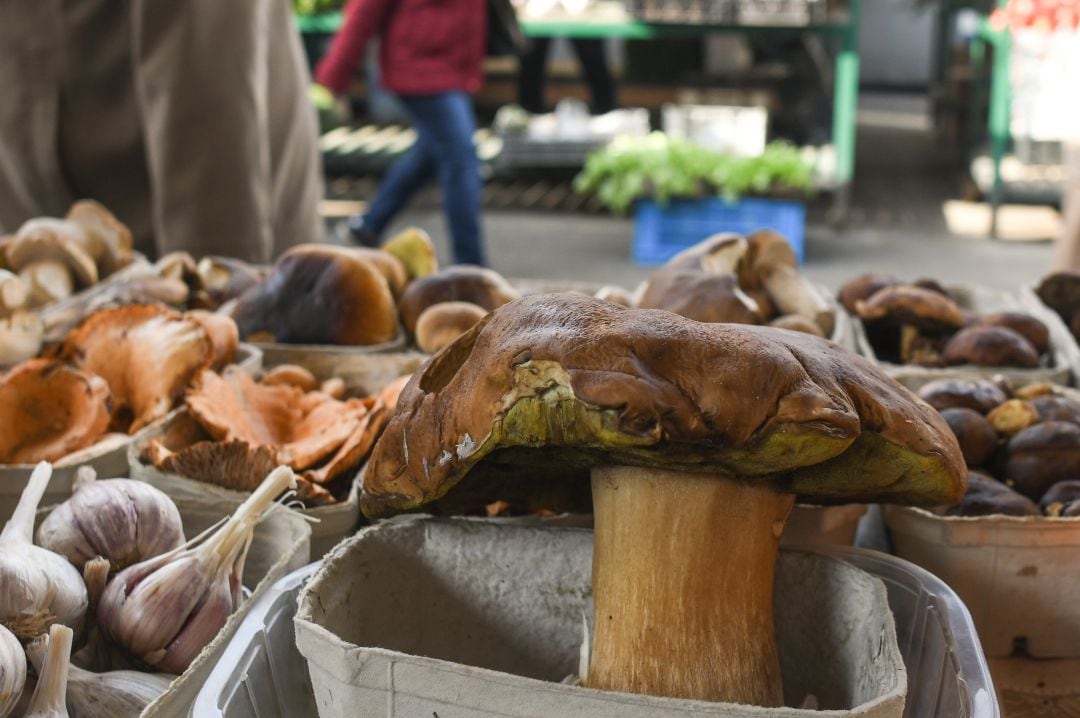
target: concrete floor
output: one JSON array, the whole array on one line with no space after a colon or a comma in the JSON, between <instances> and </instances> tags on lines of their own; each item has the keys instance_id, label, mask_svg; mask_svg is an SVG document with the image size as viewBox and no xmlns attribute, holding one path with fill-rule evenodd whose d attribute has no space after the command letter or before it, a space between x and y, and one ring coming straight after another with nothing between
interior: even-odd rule
<instances>
[{"instance_id":1,"label":"concrete floor","mask_svg":"<svg viewBox=\"0 0 1080 718\"><path fill-rule=\"evenodd\" d=\"M1010 242L950 235L942 210L944 200L962 198L966 184L955 160L955 150L934 139L927 124L925 100L917 97L869 96L861 100L858 159L850 220L844 231L835 231L825 220L828 202L818 202L811 210L807 232L805 272L814 280L833 288L864 271L886 271L907 279L927 275L946 282L975 283L1006 290L1036 279L1050 268L1052 242ZM631 287L649 274L649 268L634 265L629 258L632 223L629 219L561 213L519 212L487 212L483 221L492 268L512 277L611 283ZM438 242L441 257L448 256L444 224L438 209L428 204L405 212L393 228L414 224L426 228Z\"/></svg>"}]
</instances>

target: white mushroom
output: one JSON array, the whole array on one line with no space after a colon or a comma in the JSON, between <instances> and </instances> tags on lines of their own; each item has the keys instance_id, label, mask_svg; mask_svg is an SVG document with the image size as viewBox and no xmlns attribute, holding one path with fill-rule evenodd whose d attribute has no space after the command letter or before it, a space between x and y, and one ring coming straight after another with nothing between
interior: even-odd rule
<instances>
[{"instance_id":1,"label":"white mushroom","mask_svg":"<svg viewBox=\"0 0 1080 718\"><path fill-rule=\"evenodd\" d=\"M0 316L6 316L26 305L28 297L28 288L21 278L8 270L0 269Z\"/></svg>"},{"instance_id":2,"label":"white mushroom","mask_svg":"<svg viewBox=\"0 0 1080 718\"><path fill-rule=\"evenodd\" d=\"M44 329L41 319L35 314L23 311L16 311L12 316L0 319L0 366L9 367L35 357L40 351L42 346Z\"/></svg>"},{"instance_id":3,"label":"white mushroom","mask_svg":"<svg viewBox=\"0 0 1080 718\"><path fill-rule=\"evenodd\" d=\"M81 247L87 242L85 231L75 223L49 218L38 218L27 221L5 246L5 254L8 265L26 281L30 290L28 300L29 306L38 306L69 296L76 289L92 285L98 281L98 271L93 259ZM62 278L66 273L67 281Z\"/></svg>"}]
</instances>

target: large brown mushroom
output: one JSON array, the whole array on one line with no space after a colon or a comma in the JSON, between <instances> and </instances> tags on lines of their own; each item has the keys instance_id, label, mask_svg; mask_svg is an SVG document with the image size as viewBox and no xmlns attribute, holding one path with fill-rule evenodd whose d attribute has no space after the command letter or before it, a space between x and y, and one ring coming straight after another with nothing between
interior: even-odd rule
<instances>
[{"instance_id":1,"label":"large brown mushroom","mask_svg":"<svg viewBox=\"0 0 1080 718\"><path fill-rule=\"evenodd\" d=\"M847 311L853 314L857 314L857 306L860 301L865 301L882 289L901 284L900 280L890 275L875 273L867 273L854 278L843 285L838 292L837 298Z\"/></svg>"},{"instance_id":2,"label":"large brown mushroom","mask_svg":"<svg viewBox=\"0 0 1080 718\"><path fill-rule=\"evenodd\" d=\"M1030 499L989 476L972 470L968 475L968 487L963 499L957 504L946 511L947 515L972 517L994 515L1025 516L1036 516L1040 514L1039 507Z\"/></svg>"},{"instance_id":3,"label":"large brown mushroom","mask_svg":"<svg viewBox=\"0 0 1080 718\"><path fill-rule=\"evenodd\" d=\"M1027 339L1039 355L1047 352L1050 344L1049 331L1045 324L1036 318L1024 313L1005 311L984 315L977 321L976 326L1001 326L1012 330Z\"/></svg>"},{"instance_id":4,"label":"large brown mushroom","mask_svg":"<svg viewBox=\"0 0 1080 718\"><path fill-rule=\"evenodd\" d=\"M0 463L35 463L39 461L54 461L93 444L105 435L110 420L108 384L99 377L51 360L35 359L21 364L0 378L0 424L4 429L0 434Z\"/></svg>"},{"instance_id":5,"label":"large brown mushroom","mask_svg":"<svg viewBox=\"0 0 1080 718\"><path fill-rule=\"evenodd\" d=\"M375 265L347 248L324 245L301 245L288 251L279 258L266 280L251 288L241 296L232 312L243 338L267 334L276 342L301 344L372 345L393 341L398 334L397 316L391 291L385 277Z\"/></svg>"},{"instance_id":6,"label":"large brown mushroom","mask_svg":"<svg viewBox=\"0 0 1080 718\"><path fill-rule=\"evenodd\" d=\"M987 367L1009 367L1034 368L1039 365L1039 354L1028 340L1016 332L1004 326L984 325L976 325L962 330L953 336L945 346L942 356L949 365L969 364Z\"/></svg>"},{"instance_id":7,"label":"large brown mushroom","mask_svg":"<svg viewBox=\"0 0 1080 718\"><path fill-rule=\"evenodd\" d=\"M1007 447L1008 453L1004 469L1004 479L1019 492L1038 502L1052 485L1060 481L1073 479L1080 475L1080 426L1067 422L1049 421L1036 424L1018 433L1010 439Z\"/></svg>"},{"instance_id":8,"label":"large brown mushroom","mask_svg":"<svg viewBox=\"0 0 1080 718\"><path fill-rule=\"evenodd\" d=\"M450 343L481 320L488 313L481 307L470 302L443 302L430 306L419 316L415 329L417 346L422 352L433 353Z\"/></svg>"},{"instance_id":9,"label":"large brown mushroom","mask_svg":"<svg viewBox=\"0 0 1080 718\"><path fill-rule=\"evenodd\" d=\"M997 433L986 418L981 414L971 409L963 408L950 408L940 412L957 439L967 465L971 467L983 466L993 455L997 447L998 441Z\"/></svg>"},{"instance_id":10,"label":"large brown mushroom","mask_svg":"<svg viewBox=\"0 0 1080 718\"><path fill-rule=\"evenodd\" d=\"M600 689L762 705L780 705L783 701L772 618L774 564L784 524L798 494L814 502L887 501L948 505L963 496L966 470L956 441L940 415L869 363L818 337L768 328L694 322L667 312L631 309L565 293L525 297L499 309L431 359L405 387L395 415L373 453L364 476L362 508L372 518L423 507L437 513L504 500L515 506L543 505L548 509L587 508L590 482L596 523L593 579L596 619L587 685Z\"/></svg>"},{"instance_id":11,"label":"large brown mushroom","mask_svg":"<svg viewBox=\"0 0 1080 718\"><path fill-rule=\"evenodd\" d=\"M757 304L740 288L735 274L714 275L698 271L665 267L653 272L638 306L644 309L662 309L701 322L749 324L760 324L763 320Z\"/></svg>"},{"instance_id":12,"label":"large brown mushroom","mask_svg":"<svg viewBox=\"0 0 1080 718\"><path fill-rule=\"evenodd\" d=\"M747 256L739 273L741 286L749 290L764 288L772 300L779 314L794 314L804 316L818 324L825 336L830 336L834 329L835 315L825 298L799 271L797 258L790 244L782 235L770 230L760 230L749 235Z\"/></svg>"},{"instance_id":13,"label":"large brown mushroom","mask_svg":"<svg viewBox=\"0 0 1080 718\"><path fill-rule=\"evenodd\" d=\"M917 355L921 364L934 364L937 360L931 350L943 342L944 337L964 326L966 319L960 307L949 298L931 290L909 285L895 285L882 288L865 301L856 301L856 313L866 325L867 332L876 351L887 361L911 361Z\"/></svg>"},{"instance_id":14,"label":"large brown mushroom","mask_svg":"<svg viewBox=\"0 0 1080 718\"><path fill-rule=\"evenodd\" d=\"M923 386L918 393L921 398L940 411L946 409L959 407L972 409L984 415L1008 400L1008 396L1000 386L988 379L955 379L951 378L932 381Z\"/></svg>"},{"instance_id":15,"label":"large brown mushroom","mask_svg":"<svg viewBox=\"0 0 1080 718\"><path fill-rule=\"evenodd\" d=\"M1043 279L1036 289L1036 293L1045 304L1055 310L1065 322L1071 324L1074 318L1080 316L1080 271L1063 271L1050 274ZM1070 326L1076 335L1076 327Z\"/></svg>"},{"instance_id":16,"label":"large brown mushroom","mask_svg":"<svg viewBox=\"0 0 1080 718\"><path fill-rule=\"evenodd\" d=\"M426 309L438 303L454 301L467 302L480 306L486 311L490 311L518 297L519 293L500 274L489 269L468 265L456 265L412 281L401 296L398 306L402 324L409 333L415 333L417 320Z\"/></svg>"}]
</instances>

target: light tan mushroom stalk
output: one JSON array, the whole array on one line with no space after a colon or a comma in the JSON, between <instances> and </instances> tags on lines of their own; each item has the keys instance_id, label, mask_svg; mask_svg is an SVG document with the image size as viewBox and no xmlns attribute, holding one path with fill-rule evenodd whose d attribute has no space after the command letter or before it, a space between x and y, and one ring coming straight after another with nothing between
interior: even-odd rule
<instances>
[{"instance_id":1,"label":"light tan mushroom stalk","mask_svg":"<svg viewBox=\"0 0 1080 718\"><path fill-rule=\"evenodd\" d=\"M797 314L813 320L819 324L827 337L832 335L834 319L833 313L824 297L807 278L802 275L796 267L776 266L762 278L763 285L781 314Z\"/></svg>"},{"instance_id":2,"label":"light tan mushroom stalk","mask_svg":"<svg viewBox=\"0 0 1080 718\"><path fill-rule=\"evenodd\" d=\"M44 327L39 315L20 310L8 317L0 318L0 367L10 367L37 356L41 349L44 339Z\"/></svg>"},{"instance_id":3,"label":"light tan mushroom stalk","mask_svg":"<svg viewBox=\"0 0 1080 718\"><path fill-rule=\"evenodd\" d=\"M74 293L74 281L70 271L63 262L49 259L29 263L20 271L18 276L25 284L28 290L27 303L33 307L39 307L68 298Z\"/></svg>"},{"instance_id":4,"label":"light tan mushroom stalk","mask_svg":"<svg viewBox=\"0 0 1080 718\"><path fill-rule=\"evenodd\" d=\"M641 694L765 706L783 706L783 693L773 625L773 579L780 538L796 497L760 484L751 484L724 476L632 467L607 467L592 470L595 534L593 569L595 621L588 682L590 688Z\"/></svg>"},{"instance_id":5,"label":"light tan mushroom stalk","mask_svg":"<svg viewBox=\"0 0 1080 718\"><path fill-rule=\"evenodd\" d=\"M5 269L0 269L0 316L6 316L25 306L28 298L28 288L22 279L17 275Z\"/></svg>"}]
</instances>

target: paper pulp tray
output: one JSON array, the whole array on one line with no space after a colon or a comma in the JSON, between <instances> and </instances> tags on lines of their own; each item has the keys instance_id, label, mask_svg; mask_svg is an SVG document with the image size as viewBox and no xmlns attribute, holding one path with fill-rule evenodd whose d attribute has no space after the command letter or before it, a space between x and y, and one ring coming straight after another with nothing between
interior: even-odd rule
<instances>
[{"instance_id":1,"label":"paper pulp tray","mask_svg":"<svg viewBox=\"0 0 1080 718\"><path fill-rule=\"evenodd\" d=\"M559 683L578 669L583 617L591 616L590 596L592 532L580 529L515 526L474 520L410 517L369 527L334 550L300 596L296 620L297 647L308 663L320 716L500 716L659 717L681 715L756 716L902 716L907 680L884 587L878 580L840 561L802 552L782 551L778 564L776 628L786 701L798 705L812 693L827 713L789 708L762 708L598 691Z\"/></svg>"},{"instance_id":2,"label":"paper pulp tray","mask_svg":"<svg viewBox=\"0 0 1080 718\"><path fill-rule=\"evenodd\" d=\"M969 614L958 597L940 580L911 563L881 553L841 547L813 549L852 564L883 581L896 624L896 633L907 670L909 686L904 718L1000 718L994 695L994 687ZM251 609L194 702L192 715L202 718L238 718L250 716L312 716L318 713L306 664L296 647L293 624L298 594L320 564L311 564L282 579Z\"/></svg>"},{"instance_id":3,"label":"paper pulp tray","mask_svg":"<svg viewBox=\"0 0 1080 718\"><path fill-rule=\"evenodd\" d=\"M971 517L940 516L923 509L889 506L884 510L895 553L935 574L951 586L964 601L972 615L987 655L993 658L1010 656L1018 645L1025 646L1028 655L1041 658L1080 657L1080 571L1080 518L1023 517L1001 516Z\"/></svg>"},{"instance_id":4,"label":"paper pulp tray","mask_svg":"<svg viewBox=\"0 0 1080 718\"><path fill-rule=\"evenodd\" d=\"M1080 659L1037 660L1025 657L1012 657L991 660L991 667L1003 714L1008 718L1069 718L1080 715Z\"/></svg>"},{"instance_id":5,"label":"paper pulp tray","mask_svg":"<svg viewBox=\"0 0 1080 718\"><path fill-rule=\"evenodd\" d=\"M242 502L251 493L232 490L175 474L163 472L139 459L141 452L152 440L161 440L167 448L174 450L189 445L202 430L184 408L171 417L168 421L152 430L143 433L127 447L125 472L133 479L151 484L175 499L195 499L216 500L225 505ZM358 481L354 480L353 485L345 500L337 504L304 509L299 513L319 520L310 526L311 557L320 558L342 539L353 534L361 521L358 496ZM224 510L219 513L219 518L225 514Z\"/></svg>"},{"instance_id":6,"label":"paper pulp tray","mask_svg":"<svg viewBox=\"0 0 1080 718\"><path fill-rule=\"evenodd\" d=\"M266 365L271 366L282 364L302 364L322 362L339 362L358 355L380 354L390 352L400 352L406 349L406 336L404 330L399 327L397 337L392 341L381 344L362 346L290 344L273 342L251 342L262 351Z\"/></svg>"},{"instance_id":7,"label":"paper pulp tray","mask_svg":"<svg viewBox=\"0 0 1080 718\"><path fill-rule=\"evenodd\" d=\"M878 359L867 337L864 325L857 317L849 316L854 327L856 344L859 353L884 369L887 374L911 390L916 391L929 382L941 379L1003 376L1015 387L1045 382L1061 385L1072 384L1075 364L1071 359L1059 331L1055 330L1053 324L1045 314L1035 311L1021 303L1017 295L969 285L951 285L947 288L958 304L981 314L1010 310L1031 313L1047 324L1050 334L1049 366L1030 369L961 365L945 368L931 368L893 364Z\"/></svg>"}]
</instances>

